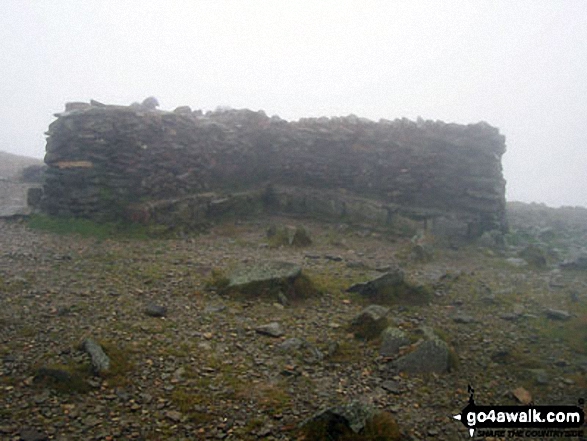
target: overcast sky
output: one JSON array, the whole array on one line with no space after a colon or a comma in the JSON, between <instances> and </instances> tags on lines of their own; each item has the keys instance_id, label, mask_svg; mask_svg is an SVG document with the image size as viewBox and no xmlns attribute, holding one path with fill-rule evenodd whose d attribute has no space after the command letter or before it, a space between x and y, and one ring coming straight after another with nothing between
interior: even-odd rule
<instances>
[{"instance_id":1,"label":"overcast sky","mask_svg":"<svg viewBox=\"0 0 587 441\"><path fill-rule=\"evenodd\" d=\"M372 119L421 118L466 124L483 120L499 128L506 137L508 150L503 159L508 199L552 205L587 205L587 0L393 1L295 0L289 1L229 0L122 0L0 0L0 150L42 158L44 154L44 131L67 101L88 101L92 99L111 104L130 104L153 94L166 111L185 104L195 109L214 110L218 105L258 110L290 120L308 116L336 116L352 114Z\"/></svg>"}]
</instances>

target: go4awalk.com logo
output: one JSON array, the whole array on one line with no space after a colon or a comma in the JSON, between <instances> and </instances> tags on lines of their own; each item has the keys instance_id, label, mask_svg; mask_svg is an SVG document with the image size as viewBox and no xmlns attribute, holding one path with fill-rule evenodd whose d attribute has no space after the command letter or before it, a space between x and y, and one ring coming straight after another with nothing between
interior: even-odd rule
<instances>
[{"instance_id":1,"label":"go4awalk.com logo","mask_svg":"<svg viewBox=\"0 0 587 441\"><path fill-rule=\"evenodd\" d=\"M524 437L583 437L582 427L585 421L583 409L584 400L579 400L579 406L538 406L534 405L522 406L479 406L474 403L474 390L468 386L470 396L468 405L457 415L453 415L454 419L459 420L468 428L470 436L484 436L503 437L507 436Z\"/></svg>"}]
</instances>

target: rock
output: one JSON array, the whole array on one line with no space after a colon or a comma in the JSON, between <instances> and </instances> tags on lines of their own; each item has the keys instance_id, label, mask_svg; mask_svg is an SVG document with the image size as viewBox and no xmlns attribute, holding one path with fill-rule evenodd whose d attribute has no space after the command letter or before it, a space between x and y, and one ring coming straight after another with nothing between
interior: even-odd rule
<instances>
[{"instance_id":1,"label":"rock","mask_svg":"<svg viewBox=\"0 0 587 441\"><path fill-rule=\"evenodd\" d=\"M311 245L312 243L309 233L305 227L301 226L296 227L286 226L279 226L273 225L268 228L266 233L269 240L270 246L274 247L285 246L302 247Z\"/></svg>"},{"instance_id":2,"label":"rock","mask_svg":"<svg viewBox=\"0 0 587 441\"><path fill-rule=\"evenodd\" d=\"M275 338L280 337L284 335L284 331L282 329L280 324L276 322L271 322L271 323L257 327L255 331L260 334L270 336Z\"/></svg>"},{"instance_id":3,"label":"rock","mask_svg":"<svg viewBox=\"0 0 587 441\"><path fill-rule=\"evenodd\" d=\"M310 421L314 422L323 421L328 421L327 426L331 427L336 425L336 423L341 423L345 429L349 429L355 433L360 433L365 427L367 421L373 417L375 413L375 409L371 406L358 401L354 401L349 404L344 406L339 406L327 409L314 416Z\"/></svg>"},{"instance_id":4,"label":"rock","mask_svg":"<svg viewBox=\"0 0 587 441\"><path fill-rule=\"evenodd\" d=\"M305 340L297 338L290 338L281 343L277 348L278 350L291 356L298 356L302 358L304 362L311 364L318 363L324 359L324 355L319 349L309 342Z\"/></svg>"},{"instance_id":5,"label":"rock","mask_svg":"<svg viewBox=\"0 0 587 441\"><path fill-rule=\"evenodd\" d=\"M506 313L500 314L500 318L507 321L516 321L520 319L521 317L521 315L514 312L510 313Z\"/></svg>"},{"instance_id":6,"label":"rock","mask_svg":"<svg viewBox=\"0 0 587 441\"><path fill-rule=\"evenodd\" d=\"M192 112L190 106L180 106L175 109L174 110L173 112L177 114L191 114Z\"/></svg>"},{"instance_id":7,"label":"rock","mask_svg":"<svg viewBox=\"0 0 587 441\"><path fill-rule=\"evenodd\" d=\"M545 251L539 247L534 245L529 245L518 253L519 257L523 259L531 265L537 268L545 268L547 265L547 256Z\"/></svg>"},{"instance_id":8,"label":"rock","mask_svg":"<svg viewBox=\"0 0 587 441\"><path fill-rule=\"evenodd\" d=\"M393 327L386 327L381 334L381 344L379 352L381 356L388 357L392 357L398 354L401 347L406 345L410 343L409 339L403 331L397 328Z\"/></svg>"},{"instance_id":9,"label":"rock","mask_svg":"<svg viewBox=\"0 0 587 441\"><path fill-rule=\"evenodd\" d=\"M376 295L382 291L402 284L404 280L404 274L402 270L398 268L395 269L364 283L358 283L351 286L345 291L349 292L353 292L369 298Z\"/></svg>"},{"instance_id":10,"label":"rock","mask_svg":"<svg viewBox=\"0 0 587 441\"><path fill-rule=\"evenodd\" d=\"M530 393L525 389L522 387L518 387L512 391L512 395L523 405L529 405L532 401L532 397Z\"/></svg>"},{"instance_id":11,"label":"rock","mask_svg":"<svg viewBox=\"0 0 587 441\"><path fill-rule=\"evenodd\" d=\"M329 408L316 414L302 423L302 430L308 440L330 440L334 441L348 439L354 435L360 434L366 439L378 439L392 441L400 441L400 432L396 422L390 414L376 410L370 405L358 401L354 401L348 404Z\"/></svg>"},{"instance_id":12,"label":"rock","mask_svg":"<svg viewBox=\"0 0 587 441\"><path fill-rule=\"evenodd\" d=\"M535 384L543 386L549 384L549 377L547 372L543 369L528 369L528 371L534 378Z\"/></svg>"},{"instance_id":13,"label":"rock","mask_svg":"<svg viewBox=\"0 0 587 441\"><path fill-rule=\"evenodd\" d=\"M234 271L228 276L229 280L228 288L239 290L246 290L256 285L272 285L284 281L292 281L301 275L301 267L293 263L281 262L267 262L259 264L240 268Z\"/></svg>"},{"instance_id":14,"label":"rock","mask_svg":"<svg viewBox=\"0 0 587 441\"><path fill-rule=\"evenodd\" d=\"M389 308L378 305L369 305L360 312L351 322L348 330L353 333L356 338L367 339L373 339L380 335L383 330L388 326L387 314L389 313Z\"/></svg>"},{"instance_id":15,"label":"rock","mask_svg":"<svg viewBox=\"0 0 587 441\"><path fill-rule=\"evenodd\" d=\"M450 351L447 344L434 334L431 330L424 328L425 339L419 343L413 351L395 361L392 365L400 371L412 374L419 373L441 373L448 372L451 368Z\"/></svg>"},{"instance_id":16,"label":"rock","mask_svg":"<svg viewBox=\"0 0 587 441\"><path fill-rule=\"evenodd\" d=\"M278 350L285 353L289 353L294 352L298 350L304 345L305 341L301 339L297 338L290 338L281 343L277 347Z\"/></svg>"},{"instance_id":17,"label":"rock","mask_svg":"<svg viewBox=\"0 0 587 441\"><path fill-rule=\"evenodd\" d=\"M579 270L587 270L587 253L583 253L572 259L566 260L560 264L560 267L564 269Z\"/></svg>"},{"instance_id":18,"label":"rock","mask_svg":"<svg viewBox=\"0 0 587 441\"><path fill-rule=\"evenodd\" d=\"M517 267L523 267L528 265L528 262L525 260L521 258L517 258L511 257L506 259L506 262L511 265Z\"/></svg>"},{"instance_id":19,"label":"rock","mask_svg":"<svg viewBox=\"0 0 587 441\"><path fill-rule=\"evenodd\" d=\"M167 313L167 308L164 306L159 305L150 303L145 309L145 314L152 317L165 317Z\"/></svg>"},{"instance_id":20,"label":"rock","mask_svg":"<svg viewBox=\"0 0 587 441\"><path fill-rule=\"evenodd\" d=\"M386 380L381 383L381 387L385 390L390 393L396 394L397 395L401 393L401 388L398 382L393 380Z\"/></svg>"},{"instance_id":21,"label":"rock","mask_svg":"<svg viewBox=\"0 0 587 441\"><path fill-rule=\"evenodd\" d=\"M469 324L477 322L475 318L469 315L462 313L456 313L452 318L455 323Z\"/></svg>"},{"instance_id":22,"label":"rock","mask_svg":"<svg viewBox=\"0 0 587 441\"><path fill-rule=\"evenodd\" d=\"M433 260L434 256L434 251L433 247L429 244L415 244L412 248L410 255L410 259L417 262L429 262Z\"/></svg>"},{"instance_id":23,"label":"rock","mask_svg":"<svg viewBox=\"0 0 587 441\"><path fill-rule=\"evenodd\" d=\"M412 285L404 280L404 274L401 269L397 268L396 269L363 283L358 283L351 286L345 291L358 293L370 301L379 303L390 304L392 303L418 305L428 303L432 296L432 291L424 286Z\"/></svg>"},{"instance_id":24,"label":"rock","mask_svg":"<svg viewBox=\"0 0 587 441\"><path fill-rule=\"evenodd\" d=\"M170 420L177 423L181 421L183 416L180 412L171 410L165 412L165 416Z\"/></svg>"},{"instance_id":25,"label":"rock","mask_svg":"<svg viewBox=\"0 0 587 441\"><path fill-rule=\"evenodd\" d=\"M493 230L489 231L485 231L477 240L478 245L482 247L491 248L501 248L505 245L505 241L504 236L502 232L498 230Z\"/></svg>"},{"instance_id":26,"label":"rock","mask_svg":"<svg viewBox=\"0 0 587 441\"><path fill-rule=\"evenodd\" d=\"M159 103L157 99L155 97L151 96L147 98L142 101L141 105L142 107L148 110L155 110L158 106L159 108Z\"/></svg>"},{"instance_id":27,"label":"rock","mask_svg":"<svg viewBox=\"0 0 587 441\"><path fill-rule=\"evenodd\" d=\"M33 380L36 383L44 384L60 391L70 392L86 392L89 388L89 386L79 374L69 372L63 369L59 369L47 367L43 367L38 369L35 373Z\"/></svg>"},{"instance_id":28,"label":"rock","mask_svg":"<svg viewBox=\"0 0 587 441\"><path fill-rule=\"evenodd\" d=\"M95 374L99 374L108 372L110 368L110 359L104 352L101 346L91 338L86 338L82 344L82 348L90 355L91 359L92 368Z\"/></svg>"},{"instance_id":29,"label":"rock","mask_svg":"<svg viewBox=\"0 0 587 441\"><path fill-rule=\"evenodd\" d=\"M65 111L68 112L76 110L84 110L92 106L91 105L90 103L82 102L67 102L65 105Z\"/></svg>"},{"instance_id":30,"label":"rock","mask_svg":"<svg viewBox=\"0 0 587 441\"><path fill-rule=\"evenodd\" d=\"M277 297L278 303L284 307L289 305L289 301L287 297L283 292L279 291L277 295Z\"/></svg>"},{"instance_id":31,"label":"rock","mask_svg":"<svg viewBox=\"0 0 587 441\"><path fill-rule=\"evenodd\" d=\"M564 321L568 320L573 316L568 312L563 310L559 310L549 308L545 310L545 314L549 319L556 320Z\"/></svg>"},{"instance_id":32,"label":"rock","mask_svg":"<svg viewBox=\"0 0 587 441\"><path fill-rule=\"evenodd\" d=\"M34 429L24 429L19 432L20 440L21 441L48 441L49 437L46 435Z\"/></svg>"}]
</instances>

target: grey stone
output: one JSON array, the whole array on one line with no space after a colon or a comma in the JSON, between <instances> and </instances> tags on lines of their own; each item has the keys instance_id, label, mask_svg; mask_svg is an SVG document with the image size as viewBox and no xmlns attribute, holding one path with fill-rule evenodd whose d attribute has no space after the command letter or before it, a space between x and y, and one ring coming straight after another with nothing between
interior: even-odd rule
<instances>
[{"instance_id":1,"label":"grey stone","mask_svg":"<svg viewBox=\"0 0 587 441\"><path fill-rule=\"evenodd\" d=\"M167 314L167 309L165 306L154 304L149 304L145 309L145 314L152 317L165 317Z\"/></svg>"},{"instance_id":2,"label":"grey stone","mask_svg":"<svg viewBox=\"0 0 587 441\"><path fill-rule=\"evenodd\" d=\"M469 324L477 322L475 318L469 315L462 313L456 313L452 318L455 323Z\"/></svg>"},{"instance_id":3,"label":"grey stone","mask_svg":"<svg viewBox=\"0 0 587 441\"><path fill-rule=\"evenodd\" d=\"M525 260L521 258L517 258L511 257L506 259L506 262L513 266L518 267L523 267L528 265L528 262Z\"/></svg>"},{"instance_id":4,"label":"grey stone","mask_svg":"<svg viewBox=\"0 0 587 441\"><path fill-rule=\"evenodd\" d=\"M574 258L566 260L560 264L560 267L564 269L583 270L587 269L587 254L580 254Z\"/></svg>"},{"instance_id":5,"label":"grey stone","mask_svg":"<svg viewBox=\"0 0 587 441\"><path fill-rule=\"evenodd\" d=\"M529 264L538 268L545 268L547 264L547 256L545 251L539 247L535 245L527 245L523 250L518 253L519 257L524 259Z\"/></svg>"},{"instance_id":6,"label":"grey stone","mask_svg":"<svg viewBox=\"0 0 587 441\"><path fill-rule=\"evenodd\" d=\"M22 429L19 434L20 437L20 441L48 441L49 437L45 434L40 432L35 429Z\"/></svg>"},{"instance_id":7,"label":"grey stone","mask_svg":"<svg viewBox=\"0 0 587 441\"><path fill-rule=\"evenodd\" d=\"M301 274L301 267L295 264L284 262L266 262L255 265L244 267L238 269L229 274L229 288L240 289L245 289L254 284L265 284L270 285L283 280L293 280Z\"/></svg>"},{"instance_id":8,"label":"grey stone","mask_svg":"<svg viewBox=\"0 0 587 441\"><path fill-rule=\"evenodd\" d=\"M290 338L286 340L279 344L277 348L282 352L289 353L299 350L304 344L304 340L297 338Z\"/></svg>"},{"instance_id":9,"label":"grey stone","mask_svg":"<svg viewBox=\"0 0 587 441\"><path fill-rule=\"evenodd\" d=\"M395 269L364 283L358 283L353 285L347 289L347 292L352 292L357 293L366 297L370 297L376 295L383 290L392 287L399 285L404 281L404 274L402 270L398 268Z\"/></svg>"},{"instance_id":10,"label":"grey stone","mask_svg":"<svg viewBox=\"0 0 587 441\"><path fill-rule=\"evenodd\" d=\"M325 425L329 430L327 436L334 440L345 433L349 429L355 433L360 433L364 428L368 421L376 414L376 410L370 405L358 401L354 401L346 405L332 407L319 412L307 420L302 423L302 427L308 424L313 424L320 423Z\"/></svg>"},{"instance_id":11,"label":"grey stone","mask_svg":"<svg viewBox=\"0 0 587 441\"><path fill-rule=\"evenodd\" d=\"M481 235L477 241L478 245L483 247L490 248L500 248L505 245L505 241L504 236L502 232L498 230L492 230L490 231L486 231Z\"/></svg>"},{"instance_id":12,"label":"grey stone","mask_svg":"<svg viewBox=\"0 0 587 441\"><path fill-rule=\"evenodd\" d=\"M369 305L360 312L351 322L349 328L350 332L353 332L357 338L372 339L380 335L383 330L388 326L388 321L387 316L390 309L379 305Z\"/></svg>"},{"instance_id":13,"label":"grey stone","mask_svg":"<svg viewBox=\"0 0 587 441\"><path fill-rule=\"evenodd\" d=\"M394 365L399 371L411 373L433 373L431 372L442 373L450 371L450 352L447 344L436 336L427 331L425 340L421 341L414 351L400 358L394 362Z\"/></svg>"},{"instance_id":14,"label":"grey stone","mask_svg":"<svg viewBox=\"0 0 587 441\"><path fill-rule=\"evenodd\" d=\"M97 342L90 338L86 338L82 344L82 348L90 355L93 371L97 374L106 373L110 368L110 359L105 353L102 348Z\"/></svg>"},{"instance_id":15,"label":"grey stone","mask_svg":"<svg viewBox=\"0 0 587 441\"><path fill-rule=\"evenodd\" d=\"M277 338L283 336L284 332L280 324L276 322L271 322L271 323L257 327L255 331L260 334L269 336Z\"/></svg>"},{"instance_id":16,"label":"grey stone","mask_svg":"<svg viewBox=\"0 0 587 441\"><path fill-rule=\"evenodd\" d=\"M553 320L557 320L564 321L569 320L572 316L569 312L562 310L560 310L549 308L545 310L545 315L549 318Z\"/></svg>"},{"instance_id":17,"label":"grey stone","mask_svg":"<svg viewBox=\"0 0 587 441\"><path fill-rule=\"evenodd\" d=\"M157 99L155 97L151 96L147 98L142 101L141 105L142 107L149 110L153 110L157 107L159 107L159 103Z\"/></svg>"},{"instance_id":18,"label":"grey stone","mask_svg":"<svg viewBox=\"0 0 587 441\"><path fill-rule=\"evenodd\" d=\"M433 260L434 256L434 250L432 246L428 244L415 244L412 248L410 255L411 260L418 262L429 262Z\"/></svg>"},{"instance_id":19,"label":"grey stone","mask_svg":"<svg viewBox=\"0 0 587 441\"><path fill-rule=\"evenodd\" d=\"M381 334L381 344L379 352L382 356L386 357L390 357L394 356L398 354L401 347L409 344L410 340L403 331L397 328L393 327L387 327Z\"/></svg>"},{"instance_id":20,"label":"grey stone","mask_svg":"<svg viewBox=\"0 0 587 441\"><path fill-rule=\"evenodd\" d=\"M381 383L381 387L388 392L395 394L400 394L401 392L401 388L398 382L393 380L386 380Z\"/></svg>"}]
</instances>

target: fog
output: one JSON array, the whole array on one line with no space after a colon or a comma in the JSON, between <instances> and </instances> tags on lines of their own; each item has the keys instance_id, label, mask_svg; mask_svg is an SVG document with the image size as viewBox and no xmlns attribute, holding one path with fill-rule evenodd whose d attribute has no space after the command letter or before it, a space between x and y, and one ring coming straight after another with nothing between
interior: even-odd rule
<instances>
[{"instance_id":1,"label":"fog","mask_svg":"<svg viewBox=\"0 0 587 441\"><path fill-rule=\"evenodd\" d=\"M0 5L0 99L0 150L40 158L44 157L44 132L67 101L98 101L111 104L131 104L153 94L165 111L183 105L208 111L220 106L258 110L290 120L308 116L333 116L353 114L372 119L421 118L466 124L483 120L499 128L507 138L508 150L503 159L508 199L552 205L587 205L587 155L583 154L587 143L587 1L572 1L356 1L178 1L166 2L150 1L1 0Z\"/></svg>"}]
</instances>

